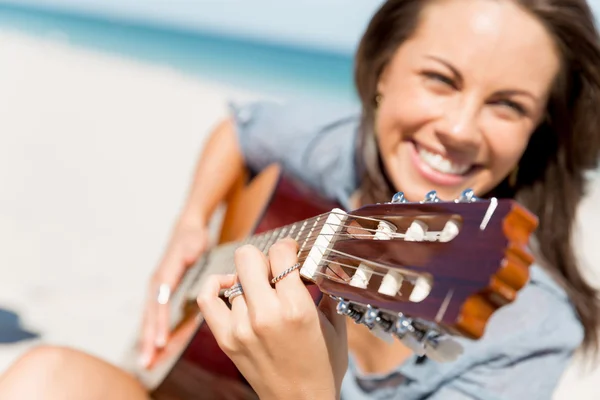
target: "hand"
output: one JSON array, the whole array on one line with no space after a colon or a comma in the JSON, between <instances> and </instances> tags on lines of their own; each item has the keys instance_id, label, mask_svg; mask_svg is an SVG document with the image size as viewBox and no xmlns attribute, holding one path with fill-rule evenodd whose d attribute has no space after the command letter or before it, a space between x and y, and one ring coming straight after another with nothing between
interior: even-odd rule
<instances>
[{"instance_id":1,"label":"hand","mask_svg":"<svg viewBox=\"0 0 600 400\"><path fill-rule=\"evenodd\" d=\"M199 307L221 349L228 355L262 400L275 399L337 399L348 362L345 318L336 314L334 302L325 296L317 309L309 292L301 280L297 269L277 283L275 288L271 287L270 280L297 262L297 245L292 239L283 239L270 248L268 260L258 249L251 246L243 246L236 251L235 260L237 275L216 275L209 278L203 287L198 298ZM219 296L220 290L231 287L238 279L245 293L232 299L231 311Z\"/></svg>"},{"instance_id":2,"label":"hand","mask_svg":"<svg viewBox=\"0 0 600 400\"><path fill-rule=\"evenodd\" d=\"M208 238L208 230L205 223L197 222L195 223L179 224L175 229L162 259L150 282L143 321L141 343L141 357L140 362L145 369L152 363L158 349L165 347L169 334L169 304L159 304L157 297L160 286L166 284L171 293L175 290L186 270L195 263L207 246Z\"/></svg>"}]
</instances>

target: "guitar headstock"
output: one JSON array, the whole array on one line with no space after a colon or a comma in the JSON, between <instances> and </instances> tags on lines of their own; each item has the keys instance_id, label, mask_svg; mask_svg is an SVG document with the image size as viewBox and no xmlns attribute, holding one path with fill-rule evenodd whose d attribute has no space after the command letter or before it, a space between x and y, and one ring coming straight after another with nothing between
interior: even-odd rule
<instances>
[{"instance_id":1,"label":"guitar headstock","mask_svg":"<svg viewBox=\"0 0 600 400\"><path fill-rule=\"evenodd\" d=\"M407 203L401 193L395 195L391 202L365 206L347 214L340 210L332 211L306 257L301 274L315 283L322 292L338 300L338 311L379 332L399 337L417 352L441 361L454 358L459 350L450 338L454 334L476 339L483 335L488 320L498 308L515 300L517 293L529 279L529 267L533 260L526 248L530 236L537 226L537 218L515 201L508 199L478 199L468 190L455 201L442 201L431 191L422 202Z\"/></svg>"}]
</instances>

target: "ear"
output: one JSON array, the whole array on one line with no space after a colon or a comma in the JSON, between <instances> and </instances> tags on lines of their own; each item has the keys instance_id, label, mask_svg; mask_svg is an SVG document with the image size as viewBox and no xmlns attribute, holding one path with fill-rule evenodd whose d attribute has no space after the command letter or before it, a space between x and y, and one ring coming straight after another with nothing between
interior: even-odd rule
<instances>
[{"instance_id":1,"label":"ear","mask_svg":"<svg viewBox=\"0 0 600 400\"><path fill-rule=\"evenodd\" d=\"M377 85L377 93L383 96L384 96L387 90L389 73L389 63L384 66L384 67L381 73L378 78Z\"/></svg>"}]
</instances>

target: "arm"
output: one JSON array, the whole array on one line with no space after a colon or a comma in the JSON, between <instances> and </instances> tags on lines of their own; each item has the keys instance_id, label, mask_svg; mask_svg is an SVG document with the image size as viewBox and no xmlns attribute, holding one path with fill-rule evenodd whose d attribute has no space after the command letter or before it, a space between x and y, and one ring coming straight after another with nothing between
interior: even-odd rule
<instances>
[{"instance_id":1,"label":"arm","mask_svg":"<svg viewBox=\"0 0 600 400\"><path fill-rule=\"evenodd\" d=\"M235 183L244 174L244 158L238 140L234 119L226 119L217 126L210 135L198 161L193 180L184 206L176 222L168 244L161 260L150 281L143 323L140 362L143 367L148 367L154 361L156 350L165 346L169 337L169 305L164 303L159 304L157 293L167 287L169 292L175 290L187 268L194 264L205 249L208 242L207 222L217 206L226 196Z\"/></svg>"},{"instance_id":2,"label":"arm","mask_svg":"<svg viewBox=\"0 0 600 400\"><path fill-rule=\"evenodd\" d=\"M239 145L234 123L231 119L225 119L211 133L198 161L189 193L178 223L184 225L205 225L217 206L227 195L237 180L243 176L245 170L244 163L244 158Z\"/></svg>"},{"instance_id":3,"label":"arm","mask_svg":"<svg viewBox=\"0 0 600 400\"><path fill-rule=\"evenodd\" d=\"M147 366L154 357L156 347L162 348L168 340L168 307L164 304L158 304L157 292L169 293L175 289L186 269L194 263L202 253L207 243L207 223L218 204L223 201L245 172L246 167L253 172L259 172L271 163L280 163L285 170L320 190L340 186L339 182L349 181L345 177L333 176L334 172L349 174L351 157L341 157L345 162L338 162L340 150L338 143L344 143L351 148L353 133L346 126L345 119L331 117L329 111L311 107L285 105L269 102L255 102L245 105L231 107L231 117L220 124L211 134L198 161L192 184L163 257L151 281L145 315L142 364ZM329 193L330 197L336 197L336 193Z\"/></svg>"}]
</instances>

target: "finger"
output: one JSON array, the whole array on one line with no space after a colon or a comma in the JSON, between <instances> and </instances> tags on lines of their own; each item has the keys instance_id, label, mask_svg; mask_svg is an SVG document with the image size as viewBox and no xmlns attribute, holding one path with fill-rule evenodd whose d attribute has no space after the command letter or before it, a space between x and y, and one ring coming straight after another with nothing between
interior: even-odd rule
<instances>
[{"instance_id":1,"label":"finger","mask_svg":"<svg viewBox=\"0 0 600 400\"><path fill-rule=\"evenodd\" d=\"M249 318L248 313L249 312L247 304L245 297L245 293L241 295L237 296L230 301L231 307L231 311L233 318L237 321L241 321Z\"/></svg>"},{"instance_id":2,"label":"finger","mask_svg":"<svg viewBox=\"0 0 600 400\"><path fill-rule=\"evenodd\" d=\"M139 362L142 367L145 368L149 367L155 354L155 302L153 298L146 299L146 305L142 327L140 361Z\"/></svg>"},{"instance_id":3,"label":"finger","mask_svg":"<svg viewBox=\"0 0 600 400\"><path fill-rule=\"evenodd\" d=\"M322 314L333 327L338 334L346 336L346 317L337 313L337 304L329 295L324 295L321 300L318 306L319 310Z\"/></svg>"},{"instance_id":4,"label":"finger","mask_svg":"<svg viewBox=\"0 0 600 400\"><path fill-rule=\"evenodd\" d=\"M298 247L296 242L290 238L277 241L269 250L269 257L271 272L273 277L277 277L293 266L298 262L297 255ZM290 272L275 284L277 293L281 298L293 299L306 298L310 298L310 295L300 277L299 268Z\"/></svg>"},{"instance_id":5,"label":"finger","mask_svg":"<svg viewBox=\"0 0 600 400\"><path fill-rule=\"evenodd\" d=\"M155 306L153 307L155 315L154 322L155 326L154 333L154 345L158 348L163 348L166 344L170 330L170 298L173 292L177 287L187 267L184 263L183 254L179 255L171 252L165 259L159 270L159 278L155 280L154 297Z\"/></svg>"},{"instance_id":6,"label":"finger","mask_svg":"<svg viewBox=\"0 0 600 400\"><path fill-rule=\"evenodd\" d=\"M235 261L236 269L239 281L243 287L245 299L249 312L253 313L257 310L267 307L277 301L276 295L269 282L269 270L268 261L262 252L260 252L255 246L246 245L237 249L235 253Z\"/></svg>"},{"instance_id":7,"label":"finger","mask_svg":"<svg viewBox=\"0 0 600 400\"><path fill-rule=\"evenodd\" d=\"M226 289L232 286L236 283L236 275L212 275L207 278L200 291L197 302L203 317L217 341L221 343L230 330L232 316L231 311L226 304L224 300L219 297L219 294L222 289ZM238 299L235 298L232 303L236 303Z\"/></svg>"}]
</instances>

